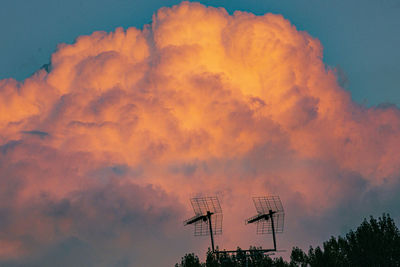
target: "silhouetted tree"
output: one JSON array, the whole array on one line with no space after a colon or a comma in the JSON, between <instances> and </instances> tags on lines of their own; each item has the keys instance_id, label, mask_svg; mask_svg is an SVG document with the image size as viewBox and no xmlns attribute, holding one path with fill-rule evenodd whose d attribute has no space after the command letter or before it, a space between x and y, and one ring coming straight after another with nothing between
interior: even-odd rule
<instances>
[{"instance_id":1,"label":"silhouetted tree","mask_svg":"<svg viewBox=\"0 0 400 267\"><path fill-rule=\"evenodd\" d=\"M210 249L208 249L206 260L206 263L201 263L198 261L198 257L193 254L186 254L182 259L181 264L176 264L175 267L189 267L193 266L195 267L199 266L212 267L266 267L274 266L279 267L289 267L290 265L281 258L272 259L267 255L259 251L258 252L256 247L250 247L251 252L246 256L245 252L238 247L237 250L238 252L233 255L226 253L222 252L217 255L212 253Z\"/></svg>"},{"instance_id":2,"label":"silhouetted tree","mask_svg":"<svg viewBox=\"0 0 400 267\"><path fill-rule=\"evenodd\" d=\"M179 264L175 264L175 267L200 267L204 266L204 265L200 263L198 256L197 256L193 253L188 253L190 254L186 254L183 258L182 256L181 263Z\"/></svg>"},{"instance_id":3,"label":"silhouetted tree","mask_svg":"<svg viewBox=\"0 0 400 267\"><path fill-rule=\"evenodd\" d=\"M339 236L337 239L333 237L329 240L323 243L323 250L319 247L314 248L310 248L307 254L297 247L293 248L291 255L291 264L294 266L382 266L400 266L400 233L393 220L389 215L384 214L377 220L371 216L369 222L365 219L359 227L354 231L352 230L343 237Z\"/></svg>"},{"instance_id":4,"label":"silhouetted tree","mask_svg":"<svg viewBox=\"0 0 400 267\"><path fill-rule=\"evenodd\" d=\"M355 266L355 265L362 266L400 266L400 233L394 222L389 215L382 214L384 215L378 219L378 221L371 216L369 222L365 219L355 232L351 231L346 235L347 243L346 250L349 264Z\"/></svg>"},{"instance_id":5,"label":"silhouetted tree","mask_svg":"<svg viewBox=\"0 0 400 267\"><path fill-rule=\"evenodd\" d=\"M281 257L273 259L261 252L255 247L250 247L251 252L247 255L238 247L238 252L233 255L223 252L218 255L212 253L210 248L207 253L206 263L200 263L198 257L193 254L187 254L182 259L181 263L174 266L177 267L238 267L268 267L272 266L279 267L299 267L339 266L400 266L400 233L393 220L389 215L385 214L377 220L371 216L368 222L366 218L355 231L352 230L343 237L331 237L328 241L324 242L321 249L318 245L315 249L311 246L307 254L298 247L292 248L290 264L284 261Z\"/></svg>"},{"instance_id":6,"label":"silhouetted tree","mask_svg":"<svg viewBox=\"0 0 400 267\"><path fill-rule=\"evenodd\" d=\"M297 266L306 267L309 263L307 254L303 252L300 248L297 247L293 247L290 259L291 259L291 263L293 266Z\"/></svg>"}]
</instances>

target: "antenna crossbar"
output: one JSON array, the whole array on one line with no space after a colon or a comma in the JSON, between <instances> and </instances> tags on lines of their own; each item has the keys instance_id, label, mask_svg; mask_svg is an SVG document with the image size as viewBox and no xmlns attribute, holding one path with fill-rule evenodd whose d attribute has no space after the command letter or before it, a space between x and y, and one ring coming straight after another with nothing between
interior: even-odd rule
<instances>
[{"instance_id":1,"label":"antenna crossbar","mask_svg":"<svg viewBox=\"0 0 400 267\"><path fill-rule=\"evenodd\" d=\"M195 223L199 221L205 221L203 222L207 221L208 217L208 212L207 215L200 215L200 216L198 215L191 218L185 221L184 220L184 225L189 225ZM215 213L209 212L211 215Z\"/></svg>"}]
</instances>

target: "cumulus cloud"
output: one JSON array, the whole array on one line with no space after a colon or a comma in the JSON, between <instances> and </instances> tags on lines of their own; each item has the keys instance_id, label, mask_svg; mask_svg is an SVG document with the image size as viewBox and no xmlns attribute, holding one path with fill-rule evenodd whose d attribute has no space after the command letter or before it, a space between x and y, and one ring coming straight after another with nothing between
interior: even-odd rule
<instances>
[{"instance_id":1,"label":"cumulus cloud","mask_svg":"<svg viewBox=\"0 0 400 267\"><path fill-rule=\"evenodd\" d=\"M338 85L336 71L326 67L322 60L322 46L318 40L301 31L280 15L268 14L260 16L238 11L231 15L221 8L206 7L197 3L184 2L179 5L158 10L153 17L152 23L141 30L119 28L110 33L96 32L88 36L79 36L72 45L61 44L52 56L50 68L42 69L21 83L9 78L0 82L0 260L10 266L25 263L49 266L60 260L67 265L104 266L139 266L150 260L150 265L159 266L176 262L188 249L206 249L208 239L191 239L188 229L184 230L180 221L190 214L187 198L200 193L218 194L222 201L226 220L224 236L217 240L220 246L230 248L255 244L268 246L268 240L256 237L251 228L242 225L243 219L249 215L250 196L276 194L281 196L287 211L287 233L281 237L282 246L303 245L319 241L345 227L340 223L360 220L347 213L345 218L333 217L349 202L362 206L369 201L372 191L381 196L387 188L397 186L400 168L400 111L393 106L366 108L352 102L349 94ZM148 249L162 256L149 258Z\"/></svg>"}]
</instances>

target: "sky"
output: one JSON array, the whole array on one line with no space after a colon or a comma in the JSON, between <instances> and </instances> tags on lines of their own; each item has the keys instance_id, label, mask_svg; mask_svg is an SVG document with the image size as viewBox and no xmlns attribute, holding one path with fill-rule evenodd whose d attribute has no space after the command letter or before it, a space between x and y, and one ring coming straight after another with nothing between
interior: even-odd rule
<instances>
[{"instance_id":1,"label":"sky","mask_svg":"<svg viewBox=\"0 0 400 267\"><path fill-rule=\"evenodd\" d=\"M400 67L398 63L400 59L400 37L398 33L400 22L398 17L400 6L398 0L366 1L357 0L345 1L294 0L278 1L273 0L257 1L250 0L246 1L235 0L219 1L201 1L205 5L223 7L231 13L238 9L260 15L269 12L282 15L293 23L300 30L304 30L320 40L324 48L324 61L328 66L339 68L345 89L350 91L354 100L367 106L389 103L400 105L400 97L398 88ZM143 1L121 0L72 0L68 1L56 0L2 0L0 12L0 31L4 34L0 46L0 78L12 77L22 81L45 64L49 63L50 57L59 43L72 43L78 36L88 34L100 30L109 32L120 26L125 28L133 26L139 28L151 21L151 16L158 8L179 3L181 1L165 1L153 0Z\"/></svg>"},{"instance_id":2,"label":"sky","mask_svg":"<svg viewBox=\"0 0 400 267\"><path fill-rule=\"evenodd\" d=\"M254 227L244 225L244 219L253 215L251 196L280 195L285 209L285 233L278 235L278 247L290 251L293 246L319 245L331 236L345 233L359 224L363 218L388 212L399 224L400 128L398 61L399 36L397 31L400 19L396 17L400 7L396 1L262 1L205 1L201 3L165 1L44 1L3 1L0 16L3 39L0 45L0 220L0 264L6 266L172 266L188 251L203 255L209 245L209 239L193 237L191 227L183 227L182 221L193 215L189 201L193 196L218 195L224 212L224 234L215 238L218 246L229 249L254 245L266 247L271 245L270 236L256 236Z\"/></svg>"}]
</instances>

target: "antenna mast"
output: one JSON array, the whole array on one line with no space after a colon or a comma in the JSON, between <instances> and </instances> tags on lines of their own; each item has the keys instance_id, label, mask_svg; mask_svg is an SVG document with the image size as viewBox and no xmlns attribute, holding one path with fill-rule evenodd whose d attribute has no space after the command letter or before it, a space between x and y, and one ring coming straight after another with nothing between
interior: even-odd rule
<instances>
[{"instance_id":1,"label":"antenna mast","mask_svg":"<svg viewBox=\"0 0 400 267\"><path fill-rule=\"evenodd\" d=\"M244 222L247 224L251 224L255 223L257 226L257 234L272 234L273 240L273 249L261 249L239 250L247 255L254 251L265 253L277 251L276 242L276 233L282 233L284 224L284 210L279 196L266 196L264 197L253 197L253 202L257 212L257 214L249 218ZM219 201L217 197L199 197L191 199L191 203L196 216L184 221L184 225L194 224L195 227L194 236L203 236L210 235L212 252L218 255L222 253L238 253L238 250L230 250L216 251L214 245L214 235L222 234L222 210Z\"/></svg>"},{"instance_id":2,"label":"antenna mast","mask_svg":"<svg viewBox=\"0 0 400 267\"><path fill-rule=\"evenodd\" d=\"M257 223L257 234L272 234L273 240L273 244L274 248L268 251L277 251L276 244L276 233L283 233L284 217L284 210L281 202L279 196L268 196L264 197L253 197L253 201L258 215L253 216L245 221L246 224Z\"/></svg>"},{"instance_id":3,"label":"antenna mast","mask_svg":"<svg viewBox=\"0 0 400 267\"><path fill-rule=\"evenodd\" d=\"M199 197L195 198L192 198L191 201L192 206L195 213L195 216L185 221L184 220L184 225L195 224L194 236L203 236L210 235L212 250L213 253L215 253L214 240L214 235L222 234L222 210L219 201L217 197Z\"/></svg>"}]
</instances>

